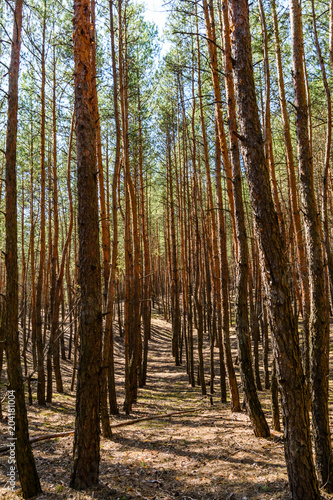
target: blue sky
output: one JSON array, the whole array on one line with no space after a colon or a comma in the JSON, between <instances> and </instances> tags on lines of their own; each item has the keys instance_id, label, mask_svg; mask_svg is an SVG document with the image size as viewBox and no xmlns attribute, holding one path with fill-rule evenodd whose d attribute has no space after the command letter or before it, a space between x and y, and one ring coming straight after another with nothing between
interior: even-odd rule
<instances>
[{"instance_id":1,"label":"blue sky","mask_svg":"<svg viewBox=\"0 0 333 500\"><path fill-rule=\"evenodd\" d=\"M167 15L167 8L169 8L165 4L168 0L145 0L145 5L146 3L147 9L145 15L146 19L155 23L158 27L161 35L165 24Z\"/></svg>"},{"instance_id":2,"label":"blue sky","mask_svg":"<svg viewBox=\"0 0 333 500\"><path fill-rule=\"evenodd\" d=\"M145 16L146 20L153 22L158 26L160 38L162 35L163 31L166 21L168 14L168 9L170 9L170 4L168 7L168 3L170 3L170 0L143 0L146 5L146 9ZM162 49L160 54L159 59L163 57L167 52L170 47L170 43L162 40Z\"/></svg>"}]
</instances>

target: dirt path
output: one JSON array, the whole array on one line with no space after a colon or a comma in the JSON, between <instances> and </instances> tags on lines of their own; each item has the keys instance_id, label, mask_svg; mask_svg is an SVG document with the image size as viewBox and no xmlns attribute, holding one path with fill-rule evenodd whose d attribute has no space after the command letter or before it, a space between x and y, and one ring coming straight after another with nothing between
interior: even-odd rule
<instances>
[{"instance_id":1,"label":"dirt path","mask_svg":"<svg viewBox=\"0 0 333 500\"><path fill-rule=\"evenodd\" d=\"M112 441L102 439L101 444L100 488L87 493L71 490L68 485L71 466L72 436L34 444L34 451L44 493L40 499L134 499L216 499L220 500L269 499L289 499L282 442L273 437L269 440L254 438L246 413L232 414L228 405L219 404L217 393L212 407L207 398L202 398L200 387L190 388L184 365L175 368L171 354L171 331L169 323L154 317L150 347L147 386L139 391L139 399L130 418L122 413L123 389L123 345L120 338L116 338L116 365L118 393L121 416L112 418L115 422L190 408L198 408L195 413L141 423L115 430ZM65 395L55 395L54 402L42 409L34 405L28 408L31 436L74 429L75 394L69 391L72 364L66 361L64 371ZM13 499L21 497L7 492L4 487L8 456L1 456L0 498ZM263 405L270 420L268 395L262 392ZM1 426L5 438L6 426L2 421Z\"/></svg>"}]
</instances>

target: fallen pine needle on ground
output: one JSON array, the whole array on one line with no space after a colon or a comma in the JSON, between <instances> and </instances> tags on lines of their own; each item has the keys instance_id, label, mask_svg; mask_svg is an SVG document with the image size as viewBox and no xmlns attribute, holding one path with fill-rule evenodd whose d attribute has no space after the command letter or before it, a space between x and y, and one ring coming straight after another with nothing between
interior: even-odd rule
<instances>
[{"instance_id":1,"label":"fallen pine needle on ground","mask_svg":"<svg viewBox=\"0 0 333 500\"><path fill-rule=\"evenodd\" d=\"M30 434L31 439L53 435L53 440L48 439L32 444L43 492L39 499L57 500L62 499L112 499L127 500L134 499L157 500L190 499L243 500L290 500L285 463L282 434L273 432L269 439L255 438L246 413L231 413L229 403L221 404L219 397L219 378L217 369L212 406L209 397L203 399L199 385L193 388L189 385L184 361L182 367L175 367L170 353L171 345L171 325L157 316L152 320L152 336L150 344L147 384L145 388L138 390L138 401L130 417L121 412L119 416L111 416L111 424L114 430L111 440L101 439L100 487L86 492L78 492L68 487L72 463L73 435L60 436L65 433L73 433L75 421L75 392L69 392L73 362L65 361L63 371L66 394L55 394L53 402L41 408L35 403L28 407ZM118 405L121 410L123 400L123 340L116 336L115 349ZM0 458L0 499L16 500L21 498L18 481L16 493L9 493L6 487L8 464L8 453L2 452ZM264 391L259 394L264 410L270 423L270 391ZM6 446L6 419L0 425L2 439L0 445ZM233 351L236 357L236 340L232 335ZM206 365L206 380L209 380L209 369Z\"/></svg>"}]
</instances>

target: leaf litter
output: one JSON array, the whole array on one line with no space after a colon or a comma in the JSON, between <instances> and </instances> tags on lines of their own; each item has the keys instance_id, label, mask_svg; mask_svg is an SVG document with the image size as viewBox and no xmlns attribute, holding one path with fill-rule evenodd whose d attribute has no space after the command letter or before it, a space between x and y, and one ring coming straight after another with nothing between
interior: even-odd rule
<instances>
[{"instance_id":1,"label":"leaf litter","mask_svg":"<svg viewBox=\"0 0 333 500\"><path fill-rule=\"evenodd\" d=\"M221 404L218 393L213 395L213 406L208 398L202 397L199 385L193 388L189 385L185 359L182 366L176 368L171 357L171 325L159 317L153 317L146 387L138 390L138 400L131 415L127 416L121 411L119 416L111 416L111 424L128 420L195 408L195 412L154 420L139 422L131 426L114 429L112 439L101 439L100 487L85 491L77 492L68 486L71 471L73 436L54 439L33 444L33 450L43 492L38 498L50 500L66 499L173 500L290 500L284 455L282 434L274 432L269 439L255 438L246 412L231 413L229 403ZM65 361L64 378L65 394L55 394L53 403L40 408L36 402L28 408L30 437L53 432L73 431L75 419L75 392L70 391L72 361ZM115 357L118 404L122 411L124 371L123 339L117 336L115 340ZM6 489L8 455L2 454L0 458L0 499L16 500L21 499L18 481L16 490L13 494ZM269 390L259 393L269 423L271 423ZM2 444L6 444L6 420L1 420L0 425ZM233 350L236 357L236 341L233 335L232 340ZM215 385L218 392L219 377L217 367ZM205 366L206 378L209 381L209 367ZM216 367L219 359L216 351ZM235 367L239 378L239 368Z\"/></svg>"}]
</instances>

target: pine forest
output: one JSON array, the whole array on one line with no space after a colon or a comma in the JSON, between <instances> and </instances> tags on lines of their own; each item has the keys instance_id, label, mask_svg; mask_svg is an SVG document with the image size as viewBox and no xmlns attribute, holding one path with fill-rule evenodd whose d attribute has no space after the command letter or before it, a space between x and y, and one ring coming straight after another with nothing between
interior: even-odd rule
<instances>
[{"instance_id":1,"label":"pine forest","mask_svg":"<svg viewBox=\"0 0 333 500\"><path fill-rule=\"evenodd\" d=\"M146 0L4 0L0 4L0 499L229 500L333 500L333 328L333 177L332 116L333 76L333 0Z\"/></svg>"}]
</instances>

